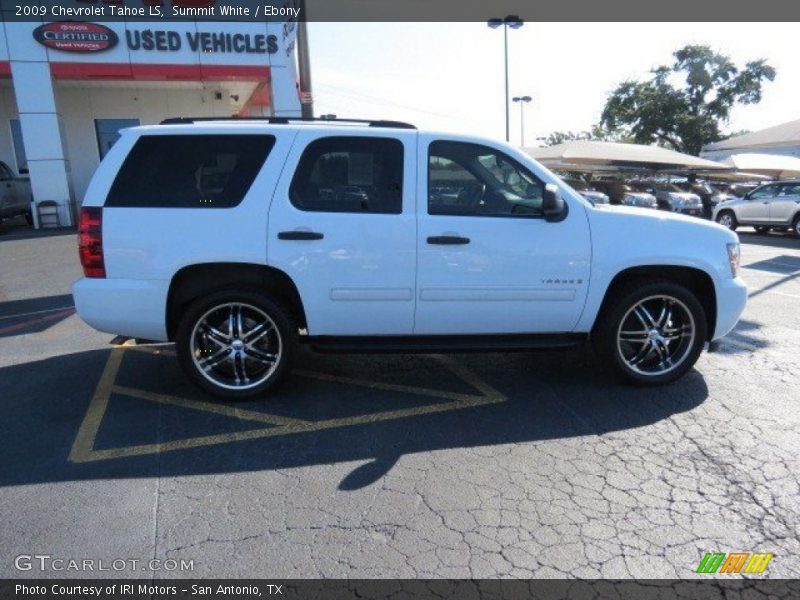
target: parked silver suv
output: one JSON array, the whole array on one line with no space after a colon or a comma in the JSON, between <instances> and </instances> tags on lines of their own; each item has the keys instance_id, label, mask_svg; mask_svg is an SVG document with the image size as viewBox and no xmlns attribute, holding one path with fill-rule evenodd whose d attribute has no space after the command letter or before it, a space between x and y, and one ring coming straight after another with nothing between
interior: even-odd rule
<instances>
[{"instance_id":1,"label":"parked silver suv","mask_svg":"<svg viewBox=\"0 0 800 600\"><path fill-rule=\"evenodd\" d=\"M714 212L714 220L734 231L739 225L753 226L758 233L765 233L772 229L783 229L790 228L796 235L800 236L800 180L792 180L763 185L747 193L744 197L725 201L717 205Z\"/></svg>"}]
</instances>

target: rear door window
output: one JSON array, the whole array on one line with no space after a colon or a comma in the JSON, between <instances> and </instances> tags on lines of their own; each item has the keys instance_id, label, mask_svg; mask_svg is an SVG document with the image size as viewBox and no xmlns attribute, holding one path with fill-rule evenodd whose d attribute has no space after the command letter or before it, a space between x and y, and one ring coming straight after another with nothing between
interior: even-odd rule
<instances>
[{"instance_id":1,"label":"rear door window","mask_svg":"<svg viewBox=\"0 0 800 600\"><path fill-rule=\"evenodd\" d=\"M289 193L292 204L302 211L332 212L401 214L402 210L403 156L403 143L393 138L342 136L319 138L308 145L299 162L290 187Z\"/></svg>"},{"instance_id":2,"label":"rear door window","mask_svg":"<svg viewBox=\"0 0 800 600\"><path fill-rule=\"evenodd\" d=\"M244 198L275 143L275 137L270 135L240 135L146 135L139 138L124 162L111 188L106 203L107 207L223 208L230 208L238 205Z\"/></svg>"}]
</instances>

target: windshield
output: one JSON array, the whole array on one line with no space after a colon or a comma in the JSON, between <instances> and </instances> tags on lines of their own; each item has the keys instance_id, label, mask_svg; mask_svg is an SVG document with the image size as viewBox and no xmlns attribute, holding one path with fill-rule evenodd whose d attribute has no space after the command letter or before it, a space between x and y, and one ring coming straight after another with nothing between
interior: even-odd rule
<instances>
[{"instance_id":1,"label":"windshield","mask_svg":"<svg viewBox=\"0 0 800 600\"><path fill-rule=\"evenodd\" d=\"M632 182L629 187L632 191L645 192L649 193L652 189L652 185L646 182Z\"/></svg>"}]
</instances>

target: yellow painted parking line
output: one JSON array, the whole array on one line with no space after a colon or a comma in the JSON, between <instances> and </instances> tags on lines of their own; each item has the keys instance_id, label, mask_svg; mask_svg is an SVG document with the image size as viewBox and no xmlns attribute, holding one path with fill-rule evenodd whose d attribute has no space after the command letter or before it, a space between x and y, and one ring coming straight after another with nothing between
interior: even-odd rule
<instances>
[{"instance_id":1,"label":"yellow painted parking line","mask_svg":"<svg viewBox=\"0 0 800 600\"><path fill-rule=\"evenodd\" d=\"M135 345L135 341L133 345L125 346L126 350L131 350L144 353L161 356L176 356L175 350L172 346L167 344L161 345Z\"/></svg>"},{"instance_id":2,"label":"yellow painted parking line","mask_svg":"<svg viewBox=\"0 0 800 600\"><path fill-rule=\"evenodd\" d=\"M84 462L79 459L92 454L95 439L103 417L106 411L112 388L120 367L124 352L122 348L115 348L111 352L97 386L89 407L80 427L69 456L70 462Z\"/></svg>"},{"instance_id":3,"label":"yellow painted parking line","mask_svg":"<svg viewBox=\"0 0 800 600\"><path fill-rule=\"evenodd\" d=\"M239 408L234 405L227 405L177 397L119 385L114 385L110 391L132 397L184 408L188 408L248 421L259 422L274 425L295 425L307 422L306 421Z\"/></svg>"},{"instance_id":4,"label":"yellow painted parking line","mask_svg":"<svg viewBox=\"0 0 800 600\"><path fill-rule=\"evenodd\" d=\"M441 398L444 402L428 405L318 421L308 421L218 404L162 394L115 384L124 354L129 348L118 347L112 351L75 440L69 458L70 462L82 463L128 457L150 455L165 452L294 434L327 430L344 427L382 422L504 402L505 396L452 359L438 356L434 357L461 380L477 390L480 394L468 394L415 386L395 384L340 376L312 371L293 371L297 375L318 380L379 390ZM153 402L208 412L245 421L270 424L270 427L147 444L99 450L93 447L112 392ZM145 352L161 354L152 347Z\"/></svg>"}]
</instances>

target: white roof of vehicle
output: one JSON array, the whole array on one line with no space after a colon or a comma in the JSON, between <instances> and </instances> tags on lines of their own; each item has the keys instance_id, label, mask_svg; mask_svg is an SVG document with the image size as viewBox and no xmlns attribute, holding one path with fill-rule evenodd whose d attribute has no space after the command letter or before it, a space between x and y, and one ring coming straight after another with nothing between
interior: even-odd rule
<instances>
[{"instance_id":1,"label":"white roof of vehicle","mask_svg":"<svg viewBox=\"0 0 800 600\"><path fill-rule=\"evenodd\" d=\"M524 150L547 167L565 168L561 165L581 165L642 168L657 170L721 170L730 168L716 162L656 146L609 142L577 140L543 148L525 148Z\"/></svg>"},{"instance_id":2,"label":"white roof of vehicle","mask_svg":"<svg viewBox=\"0 0 800 600\"><path fill-rule=\"evenodd\" d=\"M763 147L777 146L800 145L800 119L757 131L736 136L704 146L703 151L720 150L730 150L740 148Z\"/></svg>"}]
</instances>

